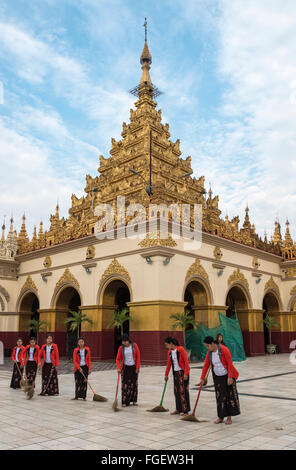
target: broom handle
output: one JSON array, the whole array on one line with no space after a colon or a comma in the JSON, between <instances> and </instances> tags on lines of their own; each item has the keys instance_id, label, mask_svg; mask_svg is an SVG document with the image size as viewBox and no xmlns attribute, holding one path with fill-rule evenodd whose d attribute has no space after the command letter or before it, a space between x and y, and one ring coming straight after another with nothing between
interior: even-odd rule
<instances>
[{"instance_id":1,"label":"broom handle","mask_svg":"<svg viewBox=\"0 0 296 470\"><path fill-rule=\"evenodd\" d=\"M202 387L202 383L199 388L199 390L195 404L192 414L194 417L195 413L197 406L198 402Z\"/></svg>"},{"instance_id":2,"label":"broom handle","mask_svg":"<svg viewBox=\"0 0 296 470\"><path fill-rule=\"evenodd\" d=\"M116 393L116 399L118 395L119 382L120 380L120 371L118 374L117 386Z\"/></svg>"},{"instance_id":3,"label":"broom handle","mask_svg":"<svg viewBox=\"0 0 296 470\"><path fill-rule=\"evenodd\" d=\"M165 383L161 399L160 406L162 406L165 393L167 384L167 381L165 381Z\"/></svg>"},{"instance_id":4,"label":"broom handle","mask_svg":"<svg viewBox=\"0 0 296 470\"><path fill-rule=\"evenodd\" d=\"M79 371L83 376L85 380L89 386L94 395L95 395L95 392L88 380L82 370L80 371L79 369Z\"/></svg>"},{"instance_id":5,"label":"broom handle","mask_svg":"<svg viewBox=\"0 0 296 470\"><path fill-rule=\"evenodd\" d=\"M21 377L22 378L23 378L23 374L21 372L19 367L17 363L17 360L15 363L17 367L19 373Z\"/></svg>"},{"instance_id":6,"label":"broom handle","mask_svg":"<svg viewBox=\"0 0 296 470\"><path fill-rule=\"evenodd\" d=\"M199 390L195 404L192 414L194 417L197 406L199 398L202 388L202 386L204 385L200 384ZM209 368L206 375L205 380L206 382L209 374L210 368Z\"/></svg>"}]
</instances>

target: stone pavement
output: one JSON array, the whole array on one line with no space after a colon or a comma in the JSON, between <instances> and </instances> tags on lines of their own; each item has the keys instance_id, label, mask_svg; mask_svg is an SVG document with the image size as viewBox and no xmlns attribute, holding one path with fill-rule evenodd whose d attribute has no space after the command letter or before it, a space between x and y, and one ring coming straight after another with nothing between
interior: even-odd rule
<instances>
[{"instance_id":1,"label":"stone pavement","mask_svg":"<svg viewBox=\"0 0 296 470\"><path fill-rule=\"evenodd\" d=\"M236 364L240 374L240 381L238 385L242 414L234 418L231 426L213 424L216 414L215 396L213 392L211 377L206 389L202 391L196 415L209 421L204 423L185 422L167 413L148 413L146 410L159 404L163 385L164 367L146 367L141 370L139 381L139 406L127 408L115 414L112 409L116 379L116 370L105 370L91 374L90 380L97 392L109 398L107 403L93 402L90 392L87 401L71 402L74 388L73 375L67 374L59 374L60 390L60 397L37 397L40 390L40 377L37 381L37 392L31 401L27 401L22 390L13 390L9 389L10 373L6 370L0 370L0 449L91 449L95 450L124 449L164 450L227 449L296 449L296 366L290 363L288 354L248 358L245 362ZM191 376L191 403L193 408L197 390L194 385L200 377L200 365L192 365ZM174 407L172 377L170 377L164 403L172 411Z\"/></svg>"}]
</instances>

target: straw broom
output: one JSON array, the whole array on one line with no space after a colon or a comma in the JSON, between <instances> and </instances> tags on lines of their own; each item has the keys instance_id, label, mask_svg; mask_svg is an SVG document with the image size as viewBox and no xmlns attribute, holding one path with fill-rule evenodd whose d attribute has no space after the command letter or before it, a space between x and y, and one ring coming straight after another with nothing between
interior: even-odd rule
<instances>
[{"instance_id":1,"label":"straw broom","mask_svg":"<svg viewBox=\"0 0 296 470\"><path fill-rule=\"evenodd\" d=\"M181 420L195 422L200 422L198 423L204 422L208 422L205 420L199 420L195 415L196 410L200 395L202 388L203 385L201 383L200 385L197 397L194 408L192 414L182 417ZM209 368L206 375L205 379L205 383L207 383L208 373L209 375L210 368Z\"/></svg>"},{"instance_id":2,"label":"straw broom","mask_svg":"<svg viewBox=\"0 0 296 470\"><path fill-rule=\"evenodd\" d=\"M108 401L107 398L104 397L95 393L95 392L85 375L82 370L80 371L79 369L79 372L83 375L84 379L87 383L93 393L93 401L104 402Z\"/></svg>"},{"instance_id":3,"label":"straw broom","mask_svg":"<svg viewBox=\"0 0 296 470\"><path fill-rule=\"evenodd\" d=\"M150 410L148 410L146 411L153 412L165 412L170 411L162 406L165 393L167 385L167 381L165 381L164 387L160 403L159 405Z\"/></svg>"},{"instance_id":4,"label":"straw broom","mask_svg":"<svg viewBox=\"0 0 296 470\"><path fill-rule=\"evenodd\" d=\"M23 374L22 374L20 369L16 361L15 363L17 368L20 376L21 377L20 384L22 387L26 387L25 386L27 382L23 377Z\"/></svg>"},{"instance_id":5,"label":"straw broom","mask_svg":"<svg viewBox=\"0 0 296 470\"><path fill-rule=\"evenodd\" d=\"M113 411L120 411L120 408L118 408L118 398L117 400L118 392L120 378L120 374L121 375L119 371L118 374L117 385L115 399L112 406Z\"/></svg>"}]
</instances>

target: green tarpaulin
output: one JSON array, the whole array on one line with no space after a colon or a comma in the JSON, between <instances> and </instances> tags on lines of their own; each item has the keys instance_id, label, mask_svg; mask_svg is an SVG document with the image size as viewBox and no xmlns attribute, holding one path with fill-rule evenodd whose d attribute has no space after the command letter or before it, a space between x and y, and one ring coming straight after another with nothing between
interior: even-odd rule
<instances>
[{"instance_id":1,"label":"green tarpaulin","mask_svg":"<svg viewBox=\"0 0 296 470\"><path fill-rule=\"evenodd\" d=\"M206 336L212 336L215 340L217 334L220 333L223 335L224 342L230 351L232 356L233 361L242 361L246 360L241 329L237 317L228 318L219 312L219 319L220 325L214 328L207 328L201 322L196 329L188 330L186 332L186 349L191 350L191 358L196 358L199 360L204 360L207 352L207 350L203 342Z\"/></svg>"}]
</instances>

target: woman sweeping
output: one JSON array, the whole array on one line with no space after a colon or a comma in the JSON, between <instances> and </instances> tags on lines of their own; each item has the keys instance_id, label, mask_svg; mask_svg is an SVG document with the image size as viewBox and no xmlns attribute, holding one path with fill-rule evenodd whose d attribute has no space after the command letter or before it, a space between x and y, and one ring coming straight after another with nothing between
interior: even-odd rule
<instances>
[{"instance_id":1,"label":"woman sweeping","mask_svg":"<svg viewBox=\"0 0 296 470\"><path fill-rule=\"evenodd\" d=\"M78 338L78 347L75 348L73 354L74 369L75 385L75 397L71 400L77 400L81 397L85 402L87 393L87 380L88 376L91 372L91 357L90 348L85 346L85 340L82 338Z\"/></svg>"},{"instance_id":2,"label":"woman sweeping","mask_svg":"<svg viewBox=\"0 0 296 470\"><path fill-rule=\"evenodd\" d=\"M21 388L21 386L20 382L22 378L23 368L23 357L25 349L24 345L23 347L23 342L21 338L18 338L16 345L13 349L12 356L12 360L14 363L13 371L11 381L10 388L17 389Z\"/></svg>"},{"instance_id":3,"label":"woman sweeping","mask_svg":"<svg viewBox=\"0 0 296 470\"><path fill-rule=\"evenodd\" d=\"M42 388L40 396L51 395L51 396L59 394L58 380L57 371L59 364L59 353L57 345L53 341L52 335L48 334L46 339L46 343L41 347L39 359L40 359L39 366L40 367L42 362Z\"/></svg>"},{"instance_id":4,"label":"woman sweeping","mask_svg":"<svg viewBox=\"0 0 296 470\"><path fill-rule=\"evenodd\" d=\"M240 415L240 408L238 395L236 385L236 381L239 375L237 370L233 365L231 354L227 347L214 341L213 337L209 336L204 339L204 344L208 350L201 376L200 384L203 385L206 374L211 365L216 395L217 405L217 413L218 417L214 424L222 423L227 416L226 424L232 424L232 416Z\"/></svg>"},{"instance_id":5,"label":"woman sweeping","mask_svg":"<svg viewBox=\"0 0 296 470\"><path fill-rule=\"evenodd\" d=\"M181 413L185 417L190 410L189 383L190 368L187 354L185 350L178 342L175 338L169 337L165 339L165 345L168 350L168 357L165 375L165 381L167 381L171 367L172 365L174 381L174 390L176 405L176 410L170 414L177 415Z\"/></svg>"},{"instance_id":6,"label":"woman sweeping","mask_svg":"<svg viewBox=\"0 0 296 470\"><path fill-rule=\"evenodd\" d=\"M29 345L25 347L24 356L24 361L26 373L27 380L29 385L34 385L35 388L35 382L37 370L37 368L39 364L39 359L40 349L36 342L36 339L32 337L31 339L30 337Z\"/></svg>"},{"instance_id":7,"label":"woman sweeping","mask_svg":"<svg viewBox=\"0 0 296 470\"><path fill-rule=\"evenodd\" d=\"M127 334L123 334L122 339L122 345L118 350L116 359L117 369L118 373L121 373L122 381L122 406L124 407L129 406L132 401L134 406L137 406L138 384L138 375L140 368L140 351L136 343L132 342Z\"/></svg>"}]
</instances>

